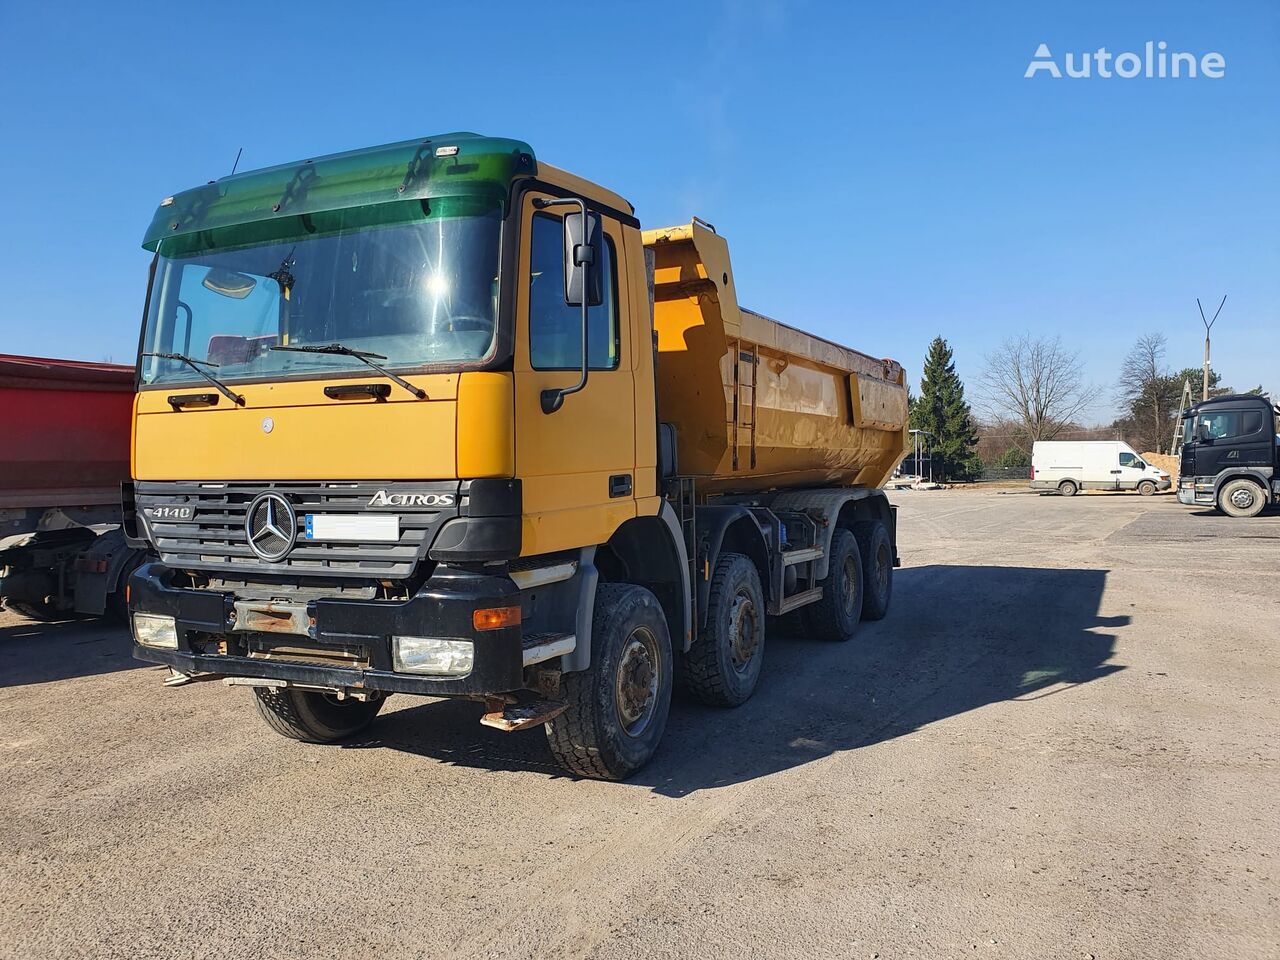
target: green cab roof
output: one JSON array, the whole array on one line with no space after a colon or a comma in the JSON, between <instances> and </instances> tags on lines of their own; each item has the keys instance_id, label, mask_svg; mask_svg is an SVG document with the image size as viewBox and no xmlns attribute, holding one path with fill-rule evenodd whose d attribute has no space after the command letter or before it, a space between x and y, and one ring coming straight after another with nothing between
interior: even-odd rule
<instances>
[{"instance_id":1,"label":"green cab roof","mask_svg":"<svg viewBox=\"0 0 1280 960\"><path fill-rule=\"evenodd\" d=\"M513 178L537 173L537 163L531 147L522 141L458 132L371 147L235 174L162 200L144 236L143 247L154 252L162 240L228 226L388 202L447 196L489 196L505 205Z\"/></svg>"}]
</instances>

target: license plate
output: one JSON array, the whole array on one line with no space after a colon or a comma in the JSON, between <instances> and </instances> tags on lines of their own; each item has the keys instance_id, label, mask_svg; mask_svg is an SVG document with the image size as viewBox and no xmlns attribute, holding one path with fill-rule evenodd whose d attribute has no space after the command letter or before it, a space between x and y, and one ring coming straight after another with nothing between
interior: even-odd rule
<instances>
[{"instance_id":1,"label":"license plate","mask_svg":"<svg viewBox=\"0 0 1280 960\"><path fill-rule=\"evenodd\" d=\"M399 516L383 514L328 515L306 514L303 539L315 541L360 542L399 542Z\"/></svg>"}]
</instances>

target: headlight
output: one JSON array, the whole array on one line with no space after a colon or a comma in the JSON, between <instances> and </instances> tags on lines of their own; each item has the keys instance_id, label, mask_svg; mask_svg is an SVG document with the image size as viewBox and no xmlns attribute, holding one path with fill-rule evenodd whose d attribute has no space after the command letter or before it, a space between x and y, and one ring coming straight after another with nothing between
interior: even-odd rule
<instances>
[{"instance_id":1,"label":"headlight","mask_svg":"<svg viewBox=\"0 0 1280 960\"><path fill-rule=\"evenodd\" d=\"M138 644L147 646L177 649L178 643L175 619L173 617L147 614L135 613L132 620L134 638Z\"/></svg>"},{"instance_id":2,"label":"headlight","mask_svg":"<svg viewBox=\"0 0 1280 960\"><path fill-rule=\"evenodd\" d=\"M393 666L396 672L412 673L446 677L466 676L472 671L474 663L474 645L469 641L407 636L392 636Z\"/></svg>"}]
</instances>

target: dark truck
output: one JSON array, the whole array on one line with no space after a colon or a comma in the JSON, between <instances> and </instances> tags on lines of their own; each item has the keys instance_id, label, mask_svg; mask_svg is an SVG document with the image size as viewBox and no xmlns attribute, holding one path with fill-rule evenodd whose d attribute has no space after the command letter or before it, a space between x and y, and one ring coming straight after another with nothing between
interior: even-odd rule
<instances>
[{"instance_id":1,"label":"dark truck","mask_svg":"<svg viewBox=\"0 0 1280 960\"><path fill-rule=\"evenodd\" d=\"M1280 500L1280 440L1277 434L1277 410L1265 395L1224 395L1203 401L1184 413L1178 501L1184 505L1213 506L1232 517L1253 517Z\"/></svg>"}]
</instances>

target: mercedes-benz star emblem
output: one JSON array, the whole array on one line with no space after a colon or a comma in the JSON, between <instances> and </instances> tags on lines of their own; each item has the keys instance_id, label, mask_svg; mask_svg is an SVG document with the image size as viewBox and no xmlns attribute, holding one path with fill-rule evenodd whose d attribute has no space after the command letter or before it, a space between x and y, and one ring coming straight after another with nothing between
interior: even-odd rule
<instances>
[{"instance_id":1,"label":"mercedes-benz star emblem","mask_svg":"<svg viewBox=\"0 0 1280 960\"><path fill-rule=\"evenodd\" d=\"M297 516L291 504L282 495L272 492L260 494L251 504L246 517L245 526L249 546L258 557L268 562L277 562L283 559L293 547L297 534Z\"/></svg>"}]
</instances>

